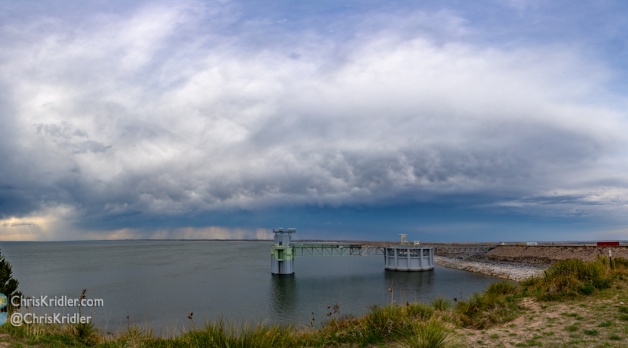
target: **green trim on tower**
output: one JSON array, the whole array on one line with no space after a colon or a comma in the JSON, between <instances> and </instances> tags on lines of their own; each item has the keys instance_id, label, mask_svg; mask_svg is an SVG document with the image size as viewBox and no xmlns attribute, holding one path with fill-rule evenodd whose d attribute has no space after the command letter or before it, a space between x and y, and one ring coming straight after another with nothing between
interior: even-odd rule
<instances>
[{"instance_id":1,"label":"green trim on tower","mask_svg":"<svg viewBox=\"0 0 628 348\"><path fill-rule=\"evenodd\" d=\"M295 255L294 248L294 246L281 246L273 245L271 249L271 254L274 258L275 260L280 261L289 261L293 259Z\"/></svg>"}]
</instances>

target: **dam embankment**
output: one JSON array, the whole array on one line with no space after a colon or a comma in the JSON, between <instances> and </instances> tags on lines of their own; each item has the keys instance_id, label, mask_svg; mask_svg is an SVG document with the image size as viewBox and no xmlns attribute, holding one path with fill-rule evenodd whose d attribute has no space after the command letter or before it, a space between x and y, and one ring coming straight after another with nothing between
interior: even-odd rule
<instances>
[{"instance_id":1,"label":"dam embankment","mask_svg":"<svg viewBox=\"0 0 628 348\"><path fill-rule=\"evenodd\" d=\"M501 278L519 281L532 276L539 276L552 263L560 260L572 258L588 261L595 260L598 256L608 257L610 249L614 257L620 257L628 259L628 246L624 245L618 246L575 245L555 244L529 246L531 245L466 244L445 244L435 243L435 263L445 267L482 273Z\"/></svg>"},{"instance_id":2,"label":"dam embankment","mask_svg":"<svg viewBox=\"0 0 628 348\"><path fill-rule=\"evenodd\" d=\"M590 261L594 260L598 257L608 257L610 249L614 257L628 258L628 246L614 246L610 247L606 246L580 245L531 246L515 245L507 245L503 246L499 245L482 256L486 259L496 261L501 261L522 262L536 264L550 264L556 261L571 258L579 259L585 261Z\"/></svg>"}]
</instances>

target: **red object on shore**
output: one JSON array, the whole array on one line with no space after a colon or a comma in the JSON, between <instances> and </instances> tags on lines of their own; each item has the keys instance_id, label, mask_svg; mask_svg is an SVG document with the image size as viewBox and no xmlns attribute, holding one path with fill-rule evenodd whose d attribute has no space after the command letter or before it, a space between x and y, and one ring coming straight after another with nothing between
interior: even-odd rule
<instances>
[{"instance_id":1,"label":"red object on shore","mask_svg":"<svg viewBox=\"0 0 628 348\"><path fill-rule=\"evenodd\" d=\"M597 246L618 246L620 245L619 241L608 241L604 242L597 242Z\"/></svg>"}]
</instances>

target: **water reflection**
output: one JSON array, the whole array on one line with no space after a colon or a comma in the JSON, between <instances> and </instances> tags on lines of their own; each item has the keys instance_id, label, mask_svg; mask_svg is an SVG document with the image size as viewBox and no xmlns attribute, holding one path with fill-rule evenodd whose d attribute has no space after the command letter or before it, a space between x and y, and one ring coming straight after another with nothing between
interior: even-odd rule
<instances>
[{"instance_id":1,"label":"water reflection","mask_svg":"<svg viewBox=\"0 0 628 348\"><path fill-rule=\"evenodd\" d=\"M294 312L298 299L297 287L295 275L277 275L273 274L272 277L269 296L271 300L271 309L274 317L280 320L286 320L289 318L290 314Z\"/></svg>"},{"instance_id":2,"label":"water reflection","mask_svg":"<svg viewBox=\"0 0 628 348\"><path fill-rule=\"evenodd\" d=\"M399 303L406 302L413 302L425 300L430 294L434 292L434 271L412 272L386 271L384 276L387 286L393 291L395 302Z\"/></svg>"}]
</instances>

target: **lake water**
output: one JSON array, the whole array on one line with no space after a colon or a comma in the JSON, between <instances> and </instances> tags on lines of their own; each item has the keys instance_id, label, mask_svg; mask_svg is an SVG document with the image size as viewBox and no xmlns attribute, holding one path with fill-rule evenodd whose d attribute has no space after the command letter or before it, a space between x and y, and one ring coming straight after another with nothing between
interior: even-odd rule
<instances>
[{"instance_id":1,"label":"lake water","mask_svg":"<svg viewBox=\"0 0 628 348\"><path fill-rule=\"evenodd\" d=\"M152 328L156 333L169 334L192 325L187 316L192 311L195 325L221 318L236 322L292 323L298 325L309 325L312 316L318 325L327 319L328 306L340 305L340 314L360 315L367 312L372 305L391 303L391 294L388 289L393 288L394 300L398 303L409 301L430 301L439 296L447 298L465 298L477 291L483 290L498 279L489 276L439 267L429 272L385 272L383 256L354 256L300 257L295 259L295 276L277 276L270 273L270 242L184 241L83 241L79 242L0 242L1 252L12 265L14 277L20 281L19 289L27 296L65 296L77 298L85 287L88 298L104 300L104 308L83 308L83 315L92 315L97 326L104 331L123 330L129 323ZM41 313L74 313L76 309L55 308L35 310Z\"/></svg>"}]
</instances>

